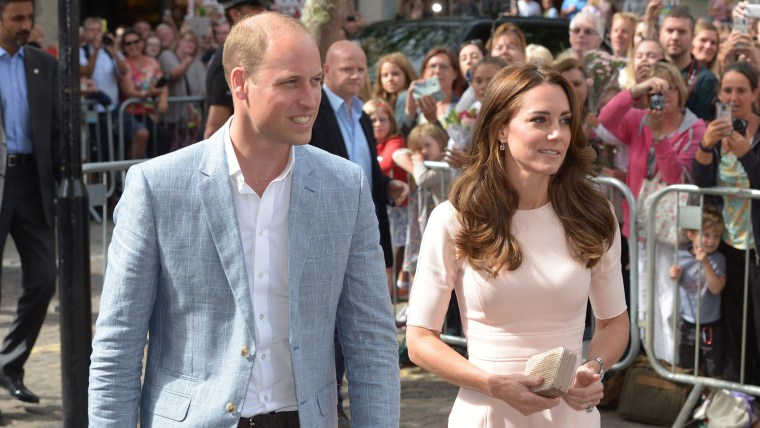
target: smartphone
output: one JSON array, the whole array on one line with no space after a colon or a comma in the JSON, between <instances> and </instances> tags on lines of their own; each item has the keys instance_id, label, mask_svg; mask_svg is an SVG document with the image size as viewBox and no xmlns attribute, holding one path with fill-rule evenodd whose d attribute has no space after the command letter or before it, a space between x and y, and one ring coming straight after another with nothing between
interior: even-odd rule
<instances>
[{"instance_id":1,"label":"smartphone","mask_svg":"<svg viewBox=\"0 0 760 428\"><path fill-rule=\"evenodd\" d=\"M166 76L162 76L156 83L155 86L156 88L160 88L164 86L168 83L168 79Z\"/></svg>"},{"instance_id":2,"label":"smartphone","mask_svg":"<svg viewBox=\"0 0 760 428\"><path fill-rule=\"evenodd\" d=\"M746 4L745 14L747 18L760 18L760 4Z\"/></svg>"},{"instance_id":3,"label":"smartphone","mask_svg":"<svg viewBox=\"0 0 760 428\"><path fill-rule=\"evenodd\" d=\"M424 81L416 83L413 90L413 95L415 99L417 99L424 95L431 95L437 101L441 101L445 99L445 94L441 91L440 84L438 77L434 76Z\"/></svg>"},{"instance_id":4,"label":"smartphone","mask_svg":"<svg viewBox=\"0 0 760 428\"><path fill-rule=\"evenodd\" d=\"M715 106L716 106L716 119L725 118L729 123L733 123L732 112L732 104L730 103L717 102Z\"/></svg>"},{"instance_id":5,"label":"smartphone","mask_svg":"<svg viewBox=\"0 0 760 428\"><path fill-rule=\"evenodd\" d=\"M733 27L736 31L740 33L747 34L749 33L749 26L747 18L736 18L733 23Z\"/></svg>"}]
</instances>

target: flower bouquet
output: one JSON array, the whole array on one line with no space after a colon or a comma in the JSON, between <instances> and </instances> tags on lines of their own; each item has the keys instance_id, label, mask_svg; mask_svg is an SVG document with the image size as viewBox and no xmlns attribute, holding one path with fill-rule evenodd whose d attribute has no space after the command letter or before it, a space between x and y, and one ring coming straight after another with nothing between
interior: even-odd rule
<instances>
[{"instance_id":1,"label":"flower bouquet","mask_svg":"<svg viewBox=\"0 0 760 428\"><path fill-rule=\"evenodd\" d=\"M617 85L617 79L619 72L625 65L625 61L620 59L613 58L609 53L601 50L592 50L585 55L584 62L586 71L591 84L589 88L588 97L588 104L589 112L598 113L598 108L604 104L600 102L609 90Z\"/></svg>"},{"instance_id":2,"label":"flower bouquet","mask_svg":"<svg viewBox=\"0 0 760 428\"><path fill-rule=\"evenodd\" d=\"M458 113L452 108L444 119L444 126L450 138L448 147L461 151L465 151L471 143L473 131L477 118L479 109L475 107L469 108Z\"/></svg>"}]
</instances>

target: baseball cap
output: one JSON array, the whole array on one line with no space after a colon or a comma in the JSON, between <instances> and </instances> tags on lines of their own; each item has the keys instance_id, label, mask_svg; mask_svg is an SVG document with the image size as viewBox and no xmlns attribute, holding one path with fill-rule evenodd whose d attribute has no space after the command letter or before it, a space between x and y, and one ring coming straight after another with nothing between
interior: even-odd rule
<instances>
[{"instance_id":1,"label":"baseball cap","mask_svg":"<svg viewBox=\"0 0 760 428\"><path fill-rule=\"evenodd\" d=\"M238 6L247 5L257 7L262 7L266 8L268 2L261 0L229 0L227 1L221 1L219 2L225 10Z\"/></svg>"}]
</instances>

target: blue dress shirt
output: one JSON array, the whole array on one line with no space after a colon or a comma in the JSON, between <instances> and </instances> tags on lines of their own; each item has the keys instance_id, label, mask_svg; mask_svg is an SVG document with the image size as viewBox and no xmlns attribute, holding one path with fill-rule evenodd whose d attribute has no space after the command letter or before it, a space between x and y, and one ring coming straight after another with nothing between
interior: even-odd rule
<instances>
[{"instance_id":1,"label":"blue dress shirt","mask_svg":"<svg viewBox=\"0 0 760 428\"><path fill-rule=\"evenodd\" d=\"M33 154L29 116L29 109L27 87L24 62L24 47L22 47L12 56L0 47L0 79L4 82L0 87L0 99L2 103L3 121L5 128L7 144L7 150L9 154ZM52 97L58 94L48 94Z\"/></svg>"},{"instance_id":2,"label":"blue dress shirt","mask_svg":"<svg viewBox=\"0 0 760 428\"><path fill-rule=\"evenodd\" d=\"M371 189L372 183L372 162L369 144L359 121L361 117L363 102L357 97L353 97L350 113L345 101L330 90L327 86L322 86L325 92L332 108L336 115L340 129L350 160L361 167L365 174Z\"/></svg>"}]
</instances>

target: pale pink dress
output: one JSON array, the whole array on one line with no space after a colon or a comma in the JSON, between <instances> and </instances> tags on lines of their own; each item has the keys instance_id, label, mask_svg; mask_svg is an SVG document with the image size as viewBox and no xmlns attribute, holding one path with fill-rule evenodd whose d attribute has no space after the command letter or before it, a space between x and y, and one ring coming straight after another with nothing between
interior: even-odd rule
<instances>
[{"instance_id":1,"label":"pale pink dress","mask_svg":"<svg viewBox=\"0 0 760 428\"><path fill-rule=\"evenodd\" d=\"M522 249L523 259L521 266L515 271L502 271L497 278L489 278L485 272L473 270L464 260L456 260L452 238L459 228L454 209L448 201L435 208L430 218L422 240L416 277L411 292L407 324L440 332L452 290L456 291L470 362L486 371L507 374L524 372L525 361L531 356L562 345L580 355L587 298L590 298L596 317L603 319L613 318L626 310L621 272L619 230L615 235L614 244L591 271L572 259L566 245L562 226L551 204L530 211L518 211L513 218L514 234ZM473 390L461 388L449 418L449 427L479 427L490 428L513 427L596 427L600 425L599 412L574 411L563 399L558 407L525 417L505 402Z\"/></svg>"}]
</instances>

